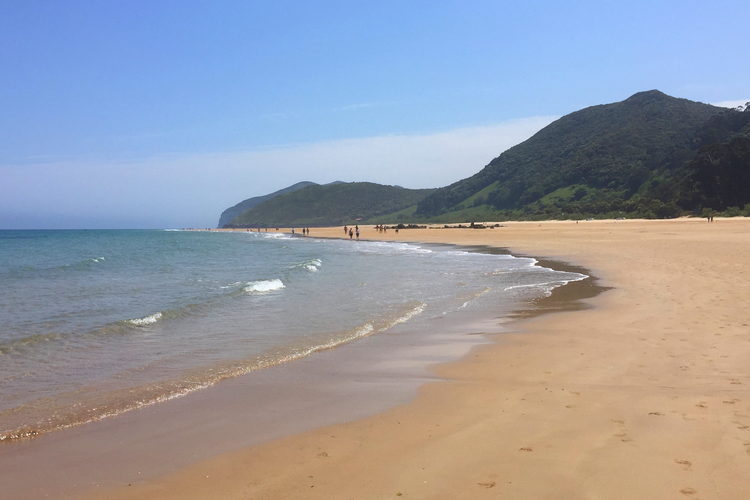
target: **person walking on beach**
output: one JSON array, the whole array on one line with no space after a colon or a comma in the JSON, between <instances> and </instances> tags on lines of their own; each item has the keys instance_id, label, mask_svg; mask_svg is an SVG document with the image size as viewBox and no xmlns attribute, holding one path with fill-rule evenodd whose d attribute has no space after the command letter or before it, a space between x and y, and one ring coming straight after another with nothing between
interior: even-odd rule
<instances>
[{"instance_id":1,"label":"person walking on beach","mask_svg":"<svg viewBox=\"0 0 750 500\"><path fill-rule=\"evenodd\" d=\"M350 239L354 238L353 237L353 229L350 228L348 234Z\"/></svg>"},{"instance_id":2,"label":"person walking on beach","mask_svg":"<svg viewBox=\"0 0 750 500\"><path fill-rule=\"evenodd\" d=\"M345 224L344 229L345 237L348 234L349 230L347 226Z\"/></svg>"},{"instance_id":3,"label":"person walking on beach","mask_svg":"<svg viewBox=\"0 0 750 500\"><path fill-rule=\"evenodd\" d=\"M356 230L356 239L359 240L360 234L360 232L358 228Z\"/></svg>"}]
</instances>

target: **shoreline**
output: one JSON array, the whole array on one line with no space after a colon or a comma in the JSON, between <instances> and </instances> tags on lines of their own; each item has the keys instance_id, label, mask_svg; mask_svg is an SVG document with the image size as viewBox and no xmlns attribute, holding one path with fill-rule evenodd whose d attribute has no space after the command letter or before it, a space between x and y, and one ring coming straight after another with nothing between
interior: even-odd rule
<instances>
[{"instance_id":1,"label":"shoreline","mask_svg":"<svg viewBox=\"0 0 750 500\"><path fill-rule=\"evenodd\" d=\"M504 328L491 318L499 314L510 321L515 315L538 309L537 305L524 301L515 308L488 317L441 320L433 325L436 329L428 340L421 337L424 327L402 325L388 335L368 337L312 356L231 379L180 398L149 406L104 419L41 435L33 439L0 443L0 461L5 491L15 498L37 498L53 490L58 497L78 497L82 494L96 497L121 484L137 484L231 451L239 447L251 446L324 426L366 418L413 401L422 385L443 379L435 373L434 366L459 359L476 346L492 342L486 335L466 335L465 328L470 324L473 331L493 335L502 334ZM507 254L508 250L445 245L477 252ZM260 412L235 401L239 398L267 408ZM77 456L66 468L55 469L65 456ZM546 263L548 267L568 267L562 263ZM409 328L420 335L409 340ZM221 413L242 414L245 420ZM555 297L563 287L556 287L550 297ZM366 388L366 398L359 393ZM41 472L45 480L36 479ZM273 408L280 405L285 411Z\"/></svg>"},{"instance_id":2,"label":"shoreline","mask_svg":"<svg viewBox=\"0 0 750 500\"><path fill-rule=\"evenodd\" d=\"M590 307L521 319L505 325L513 328L455 362L435 366L436 383L422 384L414 401L358 420L314 429L196 462L163 477L93 492L91 498L383 498L396 496L429 498L745 498L750 482L744 473L750 463L750 376L746 361L750 355L750 315L743 306L750 293L750 276L744 259L750 244L750 219L718 219L711 226L696 220L511 223L495 230L404 230L397 240L511 248L515 255L544 255L585 266L612 290L583 302Z\"/></svg>"},{"instance_id":3,"label":"shoreline","mask_svg":"<svg viewBox=\"0 0 750 500\"><path fill-rule=\"evenodd\" d=\"M438 366L436 373L450 381L423 386L414 402L359 421L326 427L218 457L150 483L112 491L112 498L381 498L397 496L423 498L744 498L750 489L750 480L744 472L750 464L750 373L746 361L750 355L750 315L743 305L750 292L750 277L745 260L750 243L750 220L720 219L710 225L698 220L508 223L501 230L401 232L399 240L502 246L521 254L544 255L585 266L613 289L588 301L596 307L521 320L516 331L504 334L498 342L476 350L460 361Z\"/></svg>"}]
</instances>

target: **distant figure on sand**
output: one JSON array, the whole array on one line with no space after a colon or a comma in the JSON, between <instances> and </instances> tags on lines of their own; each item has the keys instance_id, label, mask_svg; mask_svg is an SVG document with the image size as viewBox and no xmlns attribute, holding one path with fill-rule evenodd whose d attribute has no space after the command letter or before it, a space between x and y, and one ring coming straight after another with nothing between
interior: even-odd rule
<instances>
[{"instance_id":1,"label":"distant figure on sand","mask_svg":"<svg viewBox=\"0 0 750 500\"><path fill-rule=\"evenodd\" d=\"M347 226L345 224L344 229L345 237L348 234L349 230Z\"/></svg>"},{"instance_id":2,"label":"distant figure on sand","mask_svg":"<svg viewBox=\"0 0 750 500\"><path fill-rule=\"evenodd\" d=\"M352 239L353 237L353 229L350 228L348 232L349 238Z\"/></svg>"},{"instance_id":3,"label":"distant figure on sand","mask_svg":"<svg viewBox=\"0 0 750 500\"><path fill-rule=\"evenodd\" d=\"M356 239L359 240L360 234L360 232L358 228L356 230Z\"/></svg>"}]
</instances>

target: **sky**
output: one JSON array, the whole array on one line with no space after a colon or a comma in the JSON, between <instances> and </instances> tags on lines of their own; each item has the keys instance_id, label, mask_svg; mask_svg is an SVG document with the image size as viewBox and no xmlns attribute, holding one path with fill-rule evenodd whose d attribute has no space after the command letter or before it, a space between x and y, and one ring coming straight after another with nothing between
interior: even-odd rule
<instances>
[{"instance_id":1,"label":"sky","mask_svg":"<svg viewBox=\"0 0 750 500\"><path fill-rule=\"evenodd\" d=\"M750 2L742 1L469 1L269 1L115 0L105 1L0 0L0 228L154 228L215 226L222 210L246 198L266 194L297 182L366 181L416 188L443 186L476 173L492 159L561 116L587 106L623 100L637 91L657 89L674 96L731 107L750 100L750 66L745 63Z\"/></svg>"}]
</instances>

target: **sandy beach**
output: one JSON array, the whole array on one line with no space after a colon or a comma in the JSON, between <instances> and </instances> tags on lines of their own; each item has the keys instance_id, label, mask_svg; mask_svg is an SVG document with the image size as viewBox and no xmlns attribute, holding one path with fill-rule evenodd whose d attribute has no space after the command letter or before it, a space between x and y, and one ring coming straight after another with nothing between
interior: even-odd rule
<instances>
[{"instance_id":1,"label":"sandy beach","mask_svg":"<svg viewBox=\"0 0 750 500\"><path fill-rule=\"evenodd\" d=\"M750 219L703 220L542 222L505 223L498 229L429 229L379 233L364 227L362 237L505 247L514 252L563 260L589 268L610 290L587 301L589 308L538 316L513 323L514 331L495 337L496 342L475 348L462 361L437 366L436 373L447 380L424 384L414 401L368 418L293 435L200 462L165 477L108 491L106 498L477 498L738 499L750 496L750 369L750 312L744 305L750 294ZM338 236L339 229L312 229L312 236Z\"/></svg>"}]
</instances>

